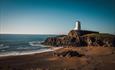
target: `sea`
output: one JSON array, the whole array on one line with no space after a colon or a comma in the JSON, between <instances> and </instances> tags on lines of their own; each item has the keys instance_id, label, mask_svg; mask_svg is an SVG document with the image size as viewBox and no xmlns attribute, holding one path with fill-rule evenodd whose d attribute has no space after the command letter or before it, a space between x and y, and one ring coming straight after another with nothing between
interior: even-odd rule
<instances>
[{"instance_id":1,"label":"sea","mask_svg":"<svg viewBox=\"0 0 115 70\"><path fill-rule=\"evenodd\" d=\"M58 35L43 35L37 34L39 35L35 34L36 35L32 34L0 34L0 57L7 56L13 56L22 55L26 55L31 54L44 52L48 51L52 51L49 47L41 44L41 42L44 42L46 38L47 39L49 37L54 37Z\"/></svg>"}]
</instances>

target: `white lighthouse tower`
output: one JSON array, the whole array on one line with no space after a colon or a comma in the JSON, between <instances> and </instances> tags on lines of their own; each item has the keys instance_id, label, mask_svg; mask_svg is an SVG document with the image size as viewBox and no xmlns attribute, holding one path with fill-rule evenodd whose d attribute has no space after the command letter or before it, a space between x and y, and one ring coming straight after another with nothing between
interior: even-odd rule
<instances>
[{"instance_id":1,"label":"white lighthouse tower","mask_svg":"<svg viewBox=\"0 0 115 70\"><path fill-rule=\"evenodd\" d=\"M81 30L81 26L80 21L77 21L75 26L74 30Z\"/></svg>"}]
</instances>

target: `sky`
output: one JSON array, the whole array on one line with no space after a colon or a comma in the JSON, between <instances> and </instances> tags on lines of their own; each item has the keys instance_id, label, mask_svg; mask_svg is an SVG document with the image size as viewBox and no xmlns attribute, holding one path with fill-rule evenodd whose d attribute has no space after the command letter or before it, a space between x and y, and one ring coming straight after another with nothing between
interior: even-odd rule
<instances>
[{"instance_id":1,"label":"sky","mask_svg":"<svg viewBox=\"0 0 115 70\"><path fill-rule=\"evenodd\" d=\"M115 34L115 0L0 0L0 34L66 34L75 27L75 23L78 19L81 23L81 29L83 30L87 30L98 31L102 33L108 33Z\"/></svg>"}]
</instances>

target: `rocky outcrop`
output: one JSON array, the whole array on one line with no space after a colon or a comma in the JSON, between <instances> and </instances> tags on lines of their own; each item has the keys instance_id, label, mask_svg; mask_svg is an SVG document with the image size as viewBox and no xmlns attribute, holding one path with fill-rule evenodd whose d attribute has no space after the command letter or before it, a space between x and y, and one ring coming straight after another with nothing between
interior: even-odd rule
<instances>
[{"instance_id":1,"label":"rocky outcrop","mask_svg":"<svg viewBox=\"0 0 115 70\"><path fill-rule=\"evenodd\" d=\"M110 47L115 47L115 35L105 34L89 34L82 36L83 40L87 43L87 46L97 46Z\"/></svg>"},{"instance_id":2,"label":"rocky outcrop","mask_svg":"<svg viewBox=\"0 0 115 70\"><path fill-rule=\"evenodd\" d=\"M82 36L83 35L95 33L99 34L99 32L94 31L82 30L71 30L68 34L68 36L74 37L78 36Z\"/></svg>"},{"instance_id":3,"label":"rocky outcrop","mask_svg":"<svg viewBox=\"0 0 115 70\"><path fill-rule=\"evenodd\" d=\"M60 36L47 38L42 44L54 46L74 46L78 47L83 46L98 46L111 47L115 47L115 35L105 34L104 34L97 32L93 31L79 30L72 30L67 34L69 35L62 35Z\"/></svg>"},{"instance_id":4,"label":"rocky outcrop","mask_svg":"<svg viewBox=\"0 0 115 70\"><path fill-rule=\"evenodd\" d=\"M58 52L54 52L54 56L65 57L80 57L84 55L77 52L78 51L69 50L68 51Z\"/></svg>"}]
</instances>

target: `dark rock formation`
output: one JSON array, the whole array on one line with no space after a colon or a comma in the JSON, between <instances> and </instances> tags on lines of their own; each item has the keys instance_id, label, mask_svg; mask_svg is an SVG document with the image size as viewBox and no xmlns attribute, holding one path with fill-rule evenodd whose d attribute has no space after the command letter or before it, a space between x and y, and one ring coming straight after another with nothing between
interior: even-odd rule
<instances>
[{"instance_id":1,"label":"dark rock formation","mask_svg":"<svg viewBox=\"0 0 115 70\"><path fill-rule=\"evenodd\" d=\"M98 46L111 47L109 46L115 47L115 35L105 34L104 34L97 32L93 31L79 30L72 30L67 34L69 35L63 35L55 37L47 38L42 44L54 46L78 46L76 47L83 46Z\"/></svg>"},{"instance_id":2,"label":"dark rock formation","mask_svg":"<svg viewBox=\"0 0 115 70\"><path fill-rule=\"evenodd\" d=\"M87 34L96 33L100 33L95 31L82 30L72 30L68 33L68 37L69 36L73 37L80 36Z\"/></svg>"},{"instance_id":3,"label":"dark rock formation","mask_svg":"<svg viewBox=\"0 0 115 70\"><path fill-rule=\"evenodd\" d=\"M97 46L110 47L115 47L115 35L105 34L89 34L82 36L83 40L87 43L87 46Z\"/></svg>"},{"instance_id":4,"label":"dark rock formation","mask_svg":"<svg viewBox=\"0 0 115 70\"><path fill-rule=\"evenodd\" d=\"M76 57L74 56L80 57L84 55L78 53L77 51L69 50L68 51L58 52L56 53L55 51L54 56L67 57Z\"/></svg>"}]
</instances>

